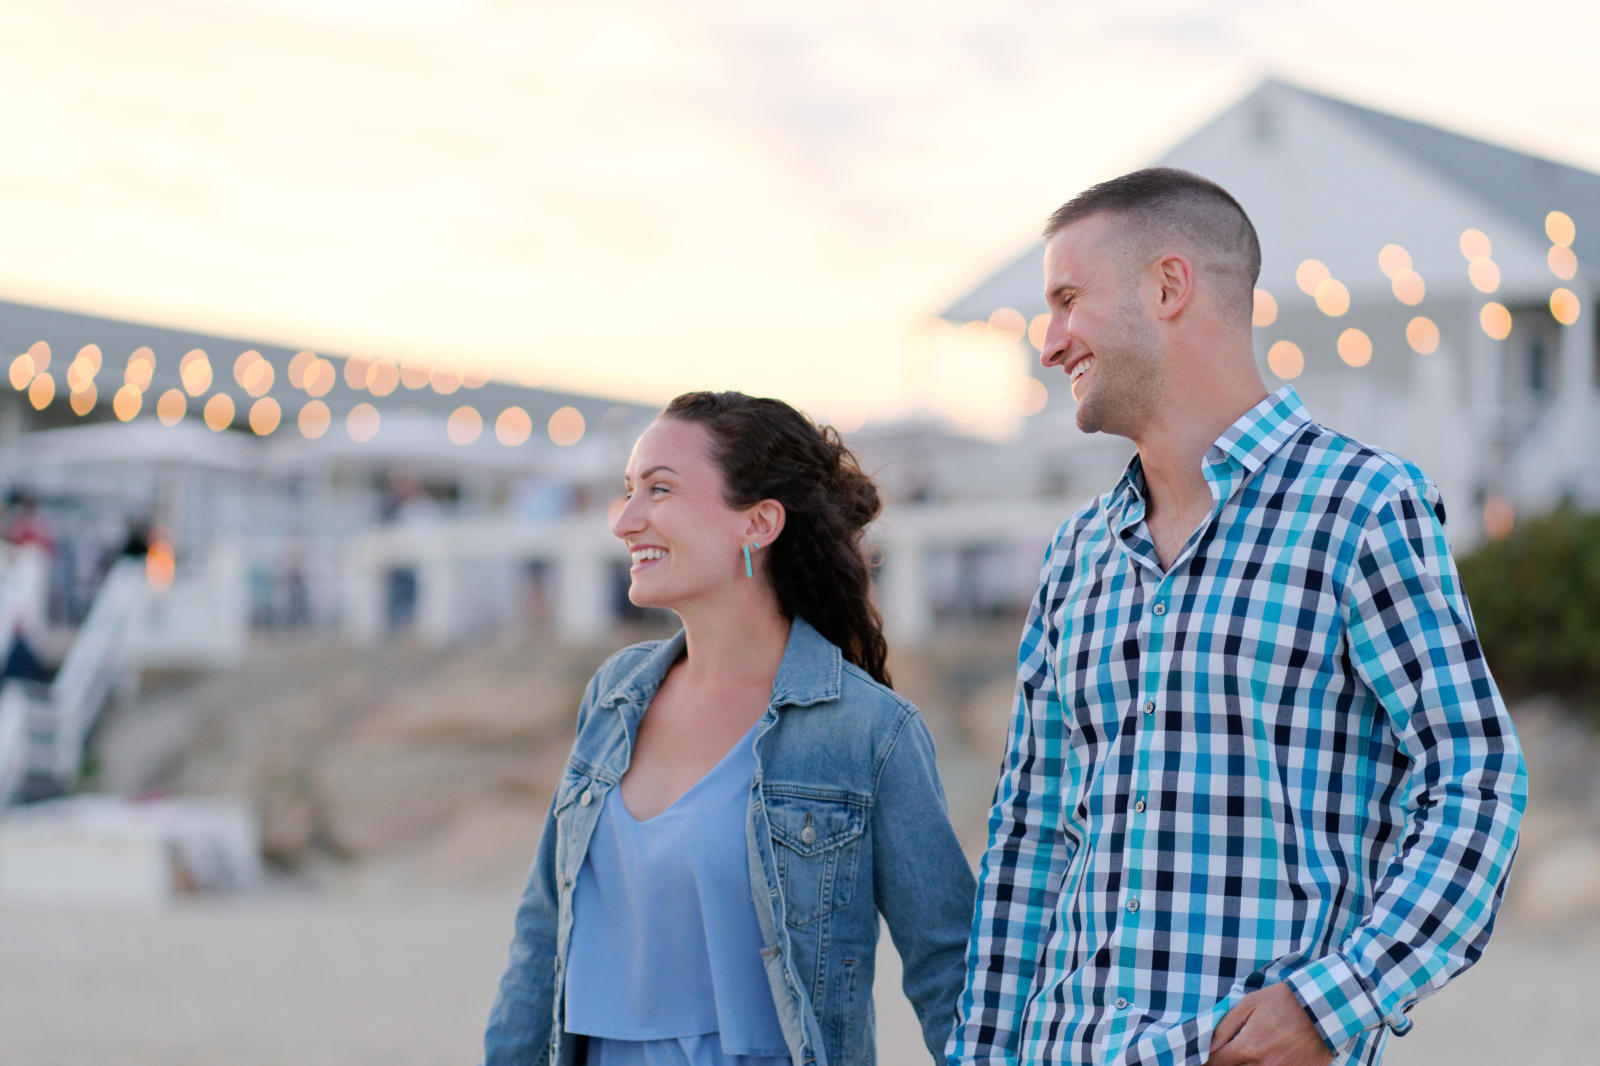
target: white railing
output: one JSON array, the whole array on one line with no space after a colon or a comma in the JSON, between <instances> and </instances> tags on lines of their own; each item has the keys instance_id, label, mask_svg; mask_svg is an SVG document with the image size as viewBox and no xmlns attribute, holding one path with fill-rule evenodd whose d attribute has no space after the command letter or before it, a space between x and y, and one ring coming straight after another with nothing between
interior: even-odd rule
<instances>
[{"instance_id":1,"label":"white railing","mask_svg":"<svg viewBox=\"0 0 1600 1066\"><path fill-rule=\"evenodd\" d=\"M18 547L0 546L0 664L4 663L10 652L16 632L35 628L42 621L46 596L47 568L45 556L38 548L31 546Z\"/></svg>"},{"instance_id":2,"label":"white railing","mask_svg":"<svg viewBox=\"0 0 1600 1066\"><path fill-rule=\"evenodd\" d=\"M142 559L120 558L105 576L87 617L50 687L46 705L33 707L34 737L49 743L48 766L29 766L30 770L44 770L66 785L77 781L84 740L93 727L110 694L112 687L126 672L129 630L145 605L149 588Z\"/></svg>"},{"instance_id":3,"label":"white railing","mask_svg":"<svg viewBox=\"0 0 1600 1066\"><path fill-rule=\"evenodd\" d=\"M18 685L7 685L0 689L0 808L7 806L16 798L27 771L27 725L31 703Z\"/></svg>"}]
</instances>

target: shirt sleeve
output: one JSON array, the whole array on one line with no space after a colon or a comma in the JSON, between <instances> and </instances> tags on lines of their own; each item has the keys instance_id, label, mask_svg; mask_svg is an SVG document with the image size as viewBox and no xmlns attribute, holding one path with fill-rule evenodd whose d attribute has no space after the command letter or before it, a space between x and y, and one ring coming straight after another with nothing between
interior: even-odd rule
<instances>
[{"instance_id":1,"label":"shirt sleeve","mask_svg":"<svg viewBox=\"0 0 1600 1066\"><path fill-rule=\"evenodd\" d=\"M1060 572L1052 557L1060 550L1060 536L1046 553L1038 591L1027 618L1020 645L1012 718L989 820L987 849L981 862L977 903L967 951L967 980L946 1054L950 1066L972 1063L1017 1063L1021 1022L1039 960L1051 929L1058 892L1072 852L1059 830L1061 785L1067 729L1058 691L1054 654L1059 644L1050 615Z\"/></svg>"},{"instance_id":2,"label":"shirt sleeve","mask_svg":"<svg viewBox=\"0 0 1600 1066\"><path fill-rule=\"evenodd\" d=\"M1404 1011L1476 961L1487 942L1514 852L1526 794L1526 774L1513 726L1485 662L1444 534L1442 506L1432 485L1423 480L1404 487L1375 511L1359 542L1342 604L1353 668L1386 713L1412 769L1406 789L1410 829L1374 885L1369 914L1334 951L1288 977L1288 983L1331 1048L1339 1049L1367 1028L1386 1023L1399 1034L1410 1028Z\"/></svg>"}]
</instances>

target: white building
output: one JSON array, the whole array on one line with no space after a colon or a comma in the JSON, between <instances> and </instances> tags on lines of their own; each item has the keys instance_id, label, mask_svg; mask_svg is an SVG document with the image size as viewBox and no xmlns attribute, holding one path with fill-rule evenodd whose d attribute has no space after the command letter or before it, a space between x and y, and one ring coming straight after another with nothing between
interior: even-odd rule
<instances>
[{"instance_id":1,"label":"white building","mask_svg":"<svg viewBox=\"0 0 1600 1066\"><path fill-rule=\"evenodd\" d=\"M1470 544L1514 514L1540 514L1564 499L1600 508L1600 367L1596 354L1600 273L1582 251L1600 237L1600 176L1269 80L1156 161L1214 179L1239 199L1259 230L1263 254L1257 313L1257 353L1271 386L1291 379L1317 420L1417 462L1441 485L1457 546ZM1024 431L1039 485L1070 486L1069 495L1087 496L1110 485L1130 451L1125 444L1079 433L1064 376L1034 367L1050 398ZM999 308L1016 308L1030 320L1042 312L1041 241L943 312L953 321L985 320Z\"/></svg>"}]
</instances>

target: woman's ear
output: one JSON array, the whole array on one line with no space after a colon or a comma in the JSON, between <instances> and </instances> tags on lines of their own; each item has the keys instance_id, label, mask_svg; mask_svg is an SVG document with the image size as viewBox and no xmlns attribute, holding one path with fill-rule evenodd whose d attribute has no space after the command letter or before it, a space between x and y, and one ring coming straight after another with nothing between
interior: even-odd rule
<instances>
[{"instance_id":1,"label":"woman's ear","mask_svg":"<svg viewBox=\"0 0 1600 1066\"><path fill-rule=\"evenodd\" d=\"M749 541L765 546L774 543L784 528L786 517L786 511L782 504L773 498L762 501L748 509L745 538Z\"/></svg>"}]
</instances>

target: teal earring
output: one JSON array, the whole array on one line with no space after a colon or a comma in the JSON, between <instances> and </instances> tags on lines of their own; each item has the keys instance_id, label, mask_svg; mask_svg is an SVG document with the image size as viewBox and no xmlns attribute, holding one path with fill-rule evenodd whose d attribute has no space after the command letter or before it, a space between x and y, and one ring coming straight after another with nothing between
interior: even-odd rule
<instances>
[{"instance_id":1,"label":"teal earring","mask_svg":"<svg viewBox=\"0 0 1600 1066\"><path fill-rule=\"evenodd\" d=\"M757 541L750 544L744 545L742 551L745 570L747 578L753 578L753 571L751 553L752 547L759 550L761 546Z\"/></svg>"}]
</instances>

